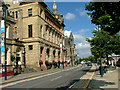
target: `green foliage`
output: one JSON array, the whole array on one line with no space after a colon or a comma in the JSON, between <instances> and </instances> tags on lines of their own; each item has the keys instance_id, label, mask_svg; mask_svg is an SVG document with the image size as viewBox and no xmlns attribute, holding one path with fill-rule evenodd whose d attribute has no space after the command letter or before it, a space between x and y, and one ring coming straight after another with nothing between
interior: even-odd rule
<instances>
[{"instance_id":1,"label":"green foliage","mask_svg":"<svg viewBox=\"0 0 120 90\"><path fill-rule=\"evenodd\" d=\"M115 60L111 57L108 57L109 62L110 61Z\"/></svg>"},{"instance_id":2,"label":"green foliage","mask_svg":"<svg viewBox=\"0 0 120 90\"><path fill-rule=\"evenodd\" d=\"M85 58L81 58L79 59L80 63L82 61L89 61L93 62L94 60L94 56L90 56Z\"/></svg>"},{"instance_id":3,"label":"green foliage","mask_svg":"<svg viewBox=\"0 0 120 90\"><path fill-rule=\"evenodd\" d=\"M90 3L86 5L86 10L90 11L88 13L88 14L91 18L92 19L91 22L97 25L100 25L103 30L110 32L110 34L115 34L120 31L120 11L119 13L120 7L120 2L90 2Z\"/></svg>"},{"instance_id":4,"label":"green foliage","mask_svg":"<svg viewBox=\"0 0 120 90\"><path fill-rule=\"evenodd\" d=\"M90 43L91 47L91 49L92 55L93 55L98 58L100 56L105 57L114 53L115 54L120 54L120 35L116 34L114 35L110 35L110 33L102 30L96 31L98 30L94 30L93 33L94 35L95 36L90 39L87 38L86 40Z\"/></svg>"}]
</instances>

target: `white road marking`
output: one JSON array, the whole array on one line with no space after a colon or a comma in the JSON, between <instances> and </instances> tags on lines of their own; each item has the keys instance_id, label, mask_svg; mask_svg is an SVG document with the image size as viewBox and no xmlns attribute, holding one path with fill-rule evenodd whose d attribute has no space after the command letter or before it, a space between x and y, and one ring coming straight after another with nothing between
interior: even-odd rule
<instances>
[{"instance_id":1,"label":"white road marking","mask_svg":"<svg viewBox=\"0 0 120 90\"><path fill-rule=\"evenodd\" d=\"M77 82L73 83L70 87L69 85L69 88L72 88L76 83Z\"/></svg>"},{"instance_id":2,"label":"white road marking","mask_svg":"<svg viewBox=\"0 0 120 90\"><path fill-rule=\"evenodd\" d=\"M51 80L52 81L56 80L62 77L63 76L58 76L60 77L57 77Z\"/></svg>"}]
</instances>

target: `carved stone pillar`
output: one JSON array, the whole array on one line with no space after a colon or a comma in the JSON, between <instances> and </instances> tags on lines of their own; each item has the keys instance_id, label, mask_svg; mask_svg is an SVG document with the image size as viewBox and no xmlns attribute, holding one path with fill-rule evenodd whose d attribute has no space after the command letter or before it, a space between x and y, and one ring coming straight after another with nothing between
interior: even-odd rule
<instances>
[{"instance_id":1,"label":"carved stone pillar","mask_svg":"<svg viewBox=\"0 0 120 90\"><path fill-rule=\"evenodd\" d=\"M52 62L53 58L53 48L51 46L49 56L49 61Z\"/></svg>"},{"instance_id":2,"label":"carved stone pillar","mask_svg":"<svg viewBox=\"0 0 120 90\"><path fill-rule=\"evenodd\" d=\"M41 57L42 62L43 60L43 65L41 65L41 69L44 70L46 69L45 60L47 59L45 58L46 52L46 47L44 46Z\"/></svg>"},{"instance_id":3,"label":"carved stone pillar","mask_svg":"<svg viewBox=\"0 0 120 90\"><path fill-rule=\"evenodd\" d=\"M58 49L56 49L55 57L55 61L58 62L59 61L58 56Z\"/></svg>"},{"instance_id":4,"label":"carved stone pillar","mask_svg":"<svg viewBox=\"0 0 120 90\"><path fill-rule=\"evenodd\" d=\"M44 47L42 52L42 57L41 58L43 62L45 62L45 55L46 55L46 47ZM45 63L44 63L45 64Z\"/></svg>"}]
</instances>

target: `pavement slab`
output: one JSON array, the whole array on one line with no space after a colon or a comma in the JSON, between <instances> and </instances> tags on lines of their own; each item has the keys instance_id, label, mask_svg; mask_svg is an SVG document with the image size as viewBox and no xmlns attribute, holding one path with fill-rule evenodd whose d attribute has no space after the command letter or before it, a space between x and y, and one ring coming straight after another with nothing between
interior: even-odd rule
<instances>
[{"instance_id":1,"label":"pavement slab","mask_svg":"<svg viewBox=\"0 0 120 90\"><path fill-rule=\"evenodd\" d=\"M90 83L88 88L93 89L105 89L114 90L118 90L118 68L114 69L116 70L111 70L106 72L103 76L102 78L101 75L100 76L99 71L96 71L96 72L93 78Z\"/></svg>"}]
</instances>

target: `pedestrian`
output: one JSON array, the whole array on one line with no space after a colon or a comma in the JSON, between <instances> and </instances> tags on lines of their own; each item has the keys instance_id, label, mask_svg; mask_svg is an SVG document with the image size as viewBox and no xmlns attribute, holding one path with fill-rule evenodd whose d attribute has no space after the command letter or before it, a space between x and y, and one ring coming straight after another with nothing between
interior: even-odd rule
<instances>
[{"instance_id":1,"label":"pedestrian","mask_svg":"<svg viewBox=\"0 0 120 90\"><path fill-rule=\"evenodd\" d=\"M62 64L64 70L64 61L62 61Z\"/></svg>"},{"instance_id":2,"label":"pedestrian","mask_svg":"<svg viewBox=\"0 0 120 90\"><path fill-rule=\"evenodd\" d=\"M60 68L60 61L58 61L58 68Z\"/></svg>"},{"instance_id":3,"label":"pedestrian","mask_svg":"<svg viewBox=\"0 0 120 90\"><path fill-rule=\"evenodd\" d=\"M48 69L49 63L46 59L45 64L48 71Z\"/></svg>"},{"instance_id":4,"label":"pedestrian","mask_svg":"<svg viewBox=\"0 0 120 90\"><path fill-rule=\"evenodd\" d=\"M41 67L43 63L42 59L41 61L40 59L39 62L40 70L43 71L41 68Z\"/></svg>"},{"instance_id":5,"label":"pedestrian","mask_svg":"<svg viewBox=\"0 0 120 90\"><path fill-rule=\"evenodd\" d=\"M19 72L20 74L22 70L21 63L22 65L21 61L18 61L18 64Z\"/></svg>"},{"instance_id":6,"label":"pedestrian","mask_svg":"<svg viewBox=\"0 0 120 90\"><path fill-rule=\"evenodd\" d=\"M67 68L68 65L68 62L66 60L65 64Z\"/></svg>"}]
</instances>

